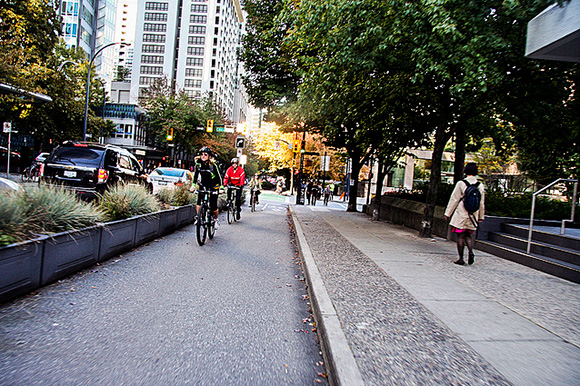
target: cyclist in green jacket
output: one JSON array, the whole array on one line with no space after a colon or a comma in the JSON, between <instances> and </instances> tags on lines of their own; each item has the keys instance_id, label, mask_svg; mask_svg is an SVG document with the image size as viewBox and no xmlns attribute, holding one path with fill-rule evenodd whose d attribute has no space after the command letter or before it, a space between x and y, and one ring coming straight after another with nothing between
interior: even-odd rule
<instances>
[{"instance_id":1,"label":"cyclist in green jacket","mask_svg":"<svg viewBox=\"0 0 580 386\"><path fill-rule=\"evenodd\" d=\"M205 194L209 194L210 193L205 193L199 192L199 188L202 187L208 190L218 192L222 181L219 169L212 158L213 152L209 147L205 146L199 150L199 158L195 164L193 181L195 182L192 186L191 191L198 190L197 213L199 213L200 206ZM217 222L219 213L218 206L218 194L211 194L209 198L210 208L216 220L216 224L220 224Z\"/></svg>"}]
</instances>

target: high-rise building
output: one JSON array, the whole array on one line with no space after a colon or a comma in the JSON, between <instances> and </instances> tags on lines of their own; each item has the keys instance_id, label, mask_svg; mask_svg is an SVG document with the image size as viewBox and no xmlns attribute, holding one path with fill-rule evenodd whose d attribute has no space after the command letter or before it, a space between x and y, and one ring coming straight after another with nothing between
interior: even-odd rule
<instances>
[{"instance_id":1,"label":"high-rise building","mask_svg":"<svg viewBox=\"0 0 580 386\"><path fill-rule=\"evenodd\" d=\"M134 104L145 90L159 78L166 77L175 90L182 90L191 98L198 98L207 95L215 99L231 121L235 123L245 121L246 98L241 88L240 75L241 68L238 64L237 52L240 45L244 26L242 9L239 0L158 0L154 1L142 0L139 4L133 62L133 73L131 79L131 97Z\"/></svg>"},{"instance_id":2,"label":"high-rise building","mask_svg":"<svg viewBox=\"0 0 580 386\"><path fill-rule=\"evenodd\" d=\"M125 82L130 82L132 73L133 58L135 34L136 30L136 18L138 7L138 0L117 0L117 11L115 29L115 42L130 44L127 46L115 45L115 59L114 63L115 73L115 79L119 67L121 67L120 71L124 71L123 76Z\"/></svg>"},{"instance_id":3,"label":"high-rise building","mask_svg":"<svg viewBox=\"0 0 580 386\"><path fill-rule=\"evenodd\" d=\"M63 38L67 47L79 47L83 49L89 59L104 46L114 41L114 31L117 0L57 0L56 3L61 3L57 10L62 22ZM113 60L115 56L113 49L104 49L93 61L97 73L105 82L106 88L109 92L114 73Z\"/></svg>"}]
</instances>

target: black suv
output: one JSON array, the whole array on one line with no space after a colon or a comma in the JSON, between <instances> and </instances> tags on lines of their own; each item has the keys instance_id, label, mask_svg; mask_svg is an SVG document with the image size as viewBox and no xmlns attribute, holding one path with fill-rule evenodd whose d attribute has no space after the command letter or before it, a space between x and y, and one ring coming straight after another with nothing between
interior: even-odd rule
<instances>
[{"instance_id":1,"label":"black suv","mask_svg":"<svg viewBox=\"0 0 580 386\"><path fill-rule=\"evenodd\" d=\"M128 150L112 145L104 145L93 143L67 141L53 150L41 166L40 176L40 183L50 185L60 185L73 190L83 198L92 199L101 194L109 187L117 183L140 184L146 186L151 192L152 186L138 161Z\"/></svg>"}]
</instances>

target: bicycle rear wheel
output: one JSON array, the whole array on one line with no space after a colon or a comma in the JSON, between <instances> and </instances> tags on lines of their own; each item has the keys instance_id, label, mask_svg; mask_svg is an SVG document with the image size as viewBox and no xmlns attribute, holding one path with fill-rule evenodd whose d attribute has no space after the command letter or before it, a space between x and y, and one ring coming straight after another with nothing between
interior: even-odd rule
<instances>
[{"instance_id":1,"label":"bicycle rear wheel","mask_svg":"<svg viewBox=\"0 0 580 386\"><path fill-rule=\"evenodd\" d=\"M208 211L206 206L202 204L202 205L198 214L196 226L196 231L197 241L200 246L203 246L206 240L207 232L207 223L206 225L207 217L207 213Z\"/></svg>"}]
</instances>

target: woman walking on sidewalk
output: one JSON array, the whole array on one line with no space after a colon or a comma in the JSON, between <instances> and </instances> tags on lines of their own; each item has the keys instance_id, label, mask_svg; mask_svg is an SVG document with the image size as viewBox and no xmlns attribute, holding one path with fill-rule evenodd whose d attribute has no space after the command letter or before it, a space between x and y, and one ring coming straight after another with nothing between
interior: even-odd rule
<instances>
[{"instance_id":1,"label":"woman walking on sidewalk","mask_svg":"<svg viewBox=\"0 0 580 386\"><path fill-rule=\"evenodd\" d=\"M464 256L464 248L467 244L468 252L468 265L474 264L474 255L473 250L475 241L473 235L478 226L479 222L483 221L485 208L484 203L484 196L485 190L482 183L477 180L478 169L476 163L468 163L464 168L465 179L457 183L450 198L449 202L445 211L445 217L448 221L451 217L450 225L457 238L457 247L459 259L453 263L460 265L465 265ZM475 190L479 190L479 196Z\"/></svg>"}]
</instances>

